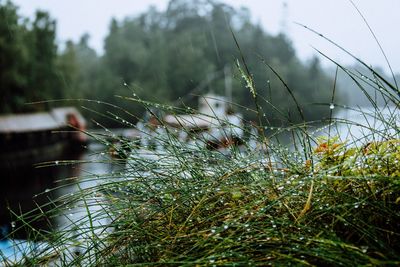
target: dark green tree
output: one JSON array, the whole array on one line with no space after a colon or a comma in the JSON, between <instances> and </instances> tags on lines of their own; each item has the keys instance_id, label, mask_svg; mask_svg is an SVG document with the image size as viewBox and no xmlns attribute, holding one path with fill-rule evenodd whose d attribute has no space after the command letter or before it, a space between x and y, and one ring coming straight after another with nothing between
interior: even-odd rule
<instances>
[{"instance_id":1,"label":"dark green tree","mask_svg":"<svg viewBox=\"0 0 400 267\"><path fill-rule=\"evenodd\" d=\"M82 72L79 68L76 48L72 41L67 41L65 49L59 55L57 59L57 76L60 81L62 92L62 97L68 99L79 98L83 97L83 93L79 78Z\"/></svg>"},{"instance_id":2,"label":"dark green tree","mask_svg":"<svg viewBox=\"0 0 400 267\"><path fill-rule=\"evenodd\" d=\"M23 104L26 102L26 93L27 79L25 75L27 60L27 51L24 42L24 35L26 31L25 24L19 23L19 17L17 13L17 8L9 1L6 2L0 1L0 96L2 103L0 108L0 112L6 113L24 110Z\"/></svg>"},{"instance_id":3,"label":"dark green tree","mask_svg":"<svg viewBox=\"0 0 400 267\"><path fill-rule=\"evenodd\" d=\"M39 101L48 100L52 98L58 99L63 97L63 93L61 89L60 81L57 76L56 64L57 54L57 47L55 42L56 32L56 23L47 12L37 11L35 19L32 24L32 28L29 32L26 39L26 44L29 50L29 72L28 74L29 96L30 101Z\"/></svg>"}]
</instances>

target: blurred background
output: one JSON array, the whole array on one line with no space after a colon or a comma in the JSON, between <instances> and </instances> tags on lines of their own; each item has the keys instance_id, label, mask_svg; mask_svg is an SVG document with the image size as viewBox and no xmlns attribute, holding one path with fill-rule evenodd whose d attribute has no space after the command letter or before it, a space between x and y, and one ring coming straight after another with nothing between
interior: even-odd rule
<instances>
[{"instance_id":1,"label":"blurred background","mask_svg":"<svg viewBox=\"0 0 400 267\"><path fill-rule=\"evenodd\" d=\"M89 117L89 127L92 119L108 127L121 127L117 123L102 116L109 108L105 105L64 102L43 102L39 104L26 104L33 102L60 99L90 99L117 104L140 117L143 111L141 106L114 96L132 96L133 92L144 99L178 105L182 103L197 108L197 96L210 92L227 95L227 86L233 102L246 106L253 106L253 101L240 76L235 65L235 60L244 56L260 96L274 104L282 112L296 116L294 102L287 100L288 95L282 84L263 62L263 60L274 68L293 91L303 109L308 120L320 119L329 115L329 110L317 103L330 103L334 84L335 66L318 54L314 47L341 64L357 68L353 59L319 36L312 33L294 22L309 26L336 42L358 57L389 75L390 71L372 35L350 1L330 1L322 3L314 0L298 1L205 1L201 0L141 1L79 1L58 2L47 0L26 1L22 0L7 1L1 0L0 45L1 64L0 77L2 103L0 113L15 113L48 110L52 107L63 105L83 105L100 113L83 111L85 117ZM358 1L354 2L371 25L385 50L395 72L400 69L400 61L395 49L400 45L398 36L392 32L399 19L395 12L400 9L400 2L385 0L378 3L374 1ZM362 105L365 99L358 97L349 80L339 79L336 102L352 105ZM284 121L274 121L276 111L263 101L264 112L269 115L272 124L284 124ZM242 56L233 39L231 29L236 37L241 49ZM255 115L244 112L246 117L253 120Z\"/></svg>"},{"instance_id":2,"label":"blurred background","mask_svg":"<svg viewBox=\"0 0 400 267\"><path fill-rule=\"evenodd\" d=\"M368 105L368 100L351 79L330 61L334 61L357 72L364 69L355 59L319 35L311 32L297 23L303 24L321 33L366 62L392 82L400 69L400 58L397 53L400 42L399 36L394 30L399 23L400 2L396 0L360 0L354 2L375 32L390 62L390 67L364 21L351 1L285 0L264 1L248 0L150 0L132 1L126 0L104 1L0 0L0 169L4 180L0 205L0 227L15 226L15 215L29 210L48 201L48 196L39 194L55 186L55 180L68 177L77 177L85 173L109 172L111 168L88 163L72 167L61 164L64 160L79 159L95 162L104 148L92 142L86 152L76 151L88 144L86 138L71 130L69 126L82 130L103 127L111 128L132 127L144 114L144 106L123 97L137 97L154 102L198 108L198 97L210 93L225 96L228 100L248 108L237 109L247 121L257 121L253 98L235 63L244 59L257 89L261 111L269 126L280 127L288 125L288 117L292 122L301 121L297 106L285 88L285 84L289 87L303 110L306 120L323 120L330 117L335 105L360 106ZM102 102L110 103L128 111L131 116ZM38 164L47 161L52 163L50 168L38 168ZM115 116L123 117L132 124L123 124ZM375 89L364 84L367 91Z\"/></svg>"}]
</instances>

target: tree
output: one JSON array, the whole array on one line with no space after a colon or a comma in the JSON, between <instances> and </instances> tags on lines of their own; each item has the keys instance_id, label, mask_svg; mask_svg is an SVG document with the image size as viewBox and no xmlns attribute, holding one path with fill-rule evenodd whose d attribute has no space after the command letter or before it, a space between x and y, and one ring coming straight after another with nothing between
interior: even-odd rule
<instances>
[{"instance_id":1,"label":"tree","mask_svg":"<svg viewBox=\"0 0 400 267\"><path fill-rule=\"evenodd\" d=\"M153 7L139 16L118 21L114 19L110 22L109 33L105 40L105 54L99 57L88 45L89 35L84 35L78 43L68 42L64 50L57 53L57 46L55 42L55 22L47 13L38 11L33 22L19 23L19 18L15 7L9 3L1 6L0 45L0 62L5 68L0 70L0 82L2 86L2 98L9 97L13 99L2 110L17 111L27 110L23 102L65 98L84 98L115 103L140 117L143 110L141 106L118 99L114 95L126 95L137 94L142 98L165 103L175 103L178 98L182 97L187 100L186 104L197 108L197 99L188 97L193 93L203 94L211 90L217 93L224 93L224 70L228 68L234 70L233 89L233 101L246 106L254 105L253 100L235 66L236 59L244 58L256 85L260 107L270 118L280 114L289 114L293 120L301 119L294 102L280 79L284 80L302 107L307 119L320 118L329 114L329 109L322 109L312 103L329 101L331 93L332 81L325 73L317 60L306 63L300 62L289 39L284 34L270 35L261 26L251 22L249 10L244 9L236 10L228 5L212 0L171 0L165 12L159 12ZM88 105L102 113L109 113L108 107L95 107ZM245 113L248 119L255 119L254 113ZM33 106L40 110L46 106ZM281 124L280 118L273 123ZM269 69L273 68L280 77Z\"/></svg>"},{"instance_id":2,"label":"tree","mask_svg":"<svg viewBox=\"0 0 400 267\"><path fill-rule=\"evenodd\" d=\"M60 81L57 76L56 68L57 48L55 43L56 29L56 23L47 12L37 11L35 19L32 25L32 29L27 36L26 43L29 49L29 77L28 75L29 95L30 101L39 101L48 100L51 98L61 98L63 95L61 90Z\"/></svg>"},{"instance_id":3,"label":"tree","mask_svg":"<svg viewBox=\"0 0 400 267\"><path fill-rule=\"evenodd\" d=\"M262 60L277 70L279 74L290 86L298 100L304 107L307 118L314 118L330 114L326 112L312 112L318 109L309 103L325 101L328 91L330 80L316 61L309 67L298 60L289 39L283 34L272 36L265 32L260 25L255 25L251 22L248 10L243 9L238 11L227 5L215 1L189 0L171 0L166 11L161 13L152 8L147 12L135 18L127 19L119 22L115 20L111 22L109 35L106 39L104 61L106 67L120 82L124 81L131 85L135 85L142 97L169 103L180 97L185 97L196 89L203 88L195 94L206 93L209 89L223 94L224 76L214 73L222 73L226 66L234 67L235 58L244 57L255 82L261 100L267 99L273 90L273 104L285 114L292 113L294 120L299 119L294 101L288 101L288 92L277 76L271 72ZM241 85L240 79L236 79L233 88L234 101L247 106L252 105L253 101L247 89ZM275 113L269 102L262 101L261 106L266 112ZM185 103L196 107L196 101L192 101ZM233 38L232 31L239 45L240 51ZM255 114L247 114L250 119ZM306 75L311 71L315 75ZM208 81L209 76L214 77Z\"/></svg>"},{"instance_id":4,"label":"tree","mask_svg":"<svg viewBox=\"0 0 400 267\"><path fill-rule=\"evenodd\" d=\"M25 25L18 22L19 18L16 7L11 2L7 1L5 4L0 0L0 91L2 103L0 108L0 112L7 113L14 111L21 111L23 103L27 100L25 95L27 83L26 77L24 74L27 62L27 52L23 40L26 30Z\"/></svg>"},{"instance_id":5,"label":"tree","mask_svg":"<svg viewBox=\"0 0 400 267\"><path fill-rule=\"evenodd\" d=\"M58 71L57 74L58 78L61 82L62 88L61 92L59 91L62 95L60 98L65 98L70 99L83 97L83 93L80 86L79 79L80 71L77 60L77 54L75 46L72 41L67 41L65 49L60 54L57 59L57 67Z\"/></svg>"}]
</instances>

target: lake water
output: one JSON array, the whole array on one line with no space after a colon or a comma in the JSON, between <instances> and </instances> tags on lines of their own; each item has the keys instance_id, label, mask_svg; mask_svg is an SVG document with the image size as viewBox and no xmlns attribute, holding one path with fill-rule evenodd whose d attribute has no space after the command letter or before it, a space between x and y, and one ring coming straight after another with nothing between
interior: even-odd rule
<instances>
[{"instance_id":1,"label":"lake water","mask_svg":"<svg viewBox=\"0 0 400 267\"><path fill-rule=\"evenodd\" d=\"M81 180L80 176L91 175L102 175L112 172L115 166L107 163L108 154L104 153L104 146L97 143L91 143L86 150L73 152L69 151L57 156L50 164L51 166L42 167L34 166L26 166L13 169L1 170L3 176L1 189L0 206L0 227L2 227L2 231L9 231L12 229L18 229L22 225L17 219L17 215L24 214L48 203L50 199L54 200L61 196L70 194L82 189L94 186L98 183L94 180L86 181ZM43 217L39 220L35 220L30 223L35 229L46 230L62 227L67 224L71 220L77 219L82 211L75 209L67 210L68 214L61 214L59 217L51 219ZM14 234L14 238L23 239L27 239L27 233L26 229L22 228ZM78 160L83 163L69 164L64 164L69 160ZM46 212L46 206L42 209ZM33 216L39 213L32 213ZM59 189L50 190L57 187Z\"/></svg>"}]
</instances>

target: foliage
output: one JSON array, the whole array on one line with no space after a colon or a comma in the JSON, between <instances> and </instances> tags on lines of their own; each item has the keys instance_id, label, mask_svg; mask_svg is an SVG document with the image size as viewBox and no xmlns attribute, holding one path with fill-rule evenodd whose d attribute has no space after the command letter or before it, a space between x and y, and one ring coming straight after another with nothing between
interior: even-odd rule
<instances>
[{"instance_id":1,"label":"foliage","mask_svg":"<svg viewBox=\"0 0 400 267\"><path fill-rule=\"evenodd\" d=\"M312 105L312 103L328 102L330 95L330 89L333 83L322 70L317 59L306 65L299 61L290 42L283 33L273 37L267 33L258 25L254 25L247 10L235 10L227 5L212 1L182 1L172 0L164 13L153 9L135 18L126 19L122 22L112 21L109 34L105 42L105 60L107 68L133 88L137 94L143 98L158 102L161 97L164 103L171 103L181 96L186 105L196 108L196 96L212 91L219 94L226 94L224 85L227 73L225 69L230 69L234 77L232 88L233 102L250 107L253 103L252 98L241 85L240 74L236 71L235 60L242 52L253 76L254 83L258 88L260 97L270 100L284 114L291 113L292 121L299 121L294 103L286 101L287 95L282 84L272 71L266 70L260 59L264 60L277 69L282 78L290 84L303 108L308 120L325 118L330 114L319 106ZM288 118L275 119L279 115L272 106L263 102L262 110L272 118L274 124L280 124ZM255 121L255 113L247 112L246 117ZM239 48L234 44L233 33L238 41Z\"/></svg>"},{"instance_id":2,"label":"foliage","mask_svg":"<svg viewBox=\"0 0 400 267\"><path fill-rule=\"evenodd\" d=\"M229 94L229 87L232 87L233 102L249 107L254 104L252 98L242 85L240 75L235 66L235 60L242 52L252 74L260 98L268 100L274 107L264 101L261 107L275 125L287 123L287 115L294 122L300 119L296 111L295 103L287 101L287 93L279 79L271 70L266 69L261 59L273 67L292 88L302 107L307 120L319 119L330 115L323 107L312 104L328 102L333 82L323 71L317 59L307 63L299 62L289 39L282 33L275 36L270 35L261 26L251 22L249 10L243 9L236 10L225 4L215 1L171 0L166 11L160 12L153 8L138 16L118 21L113 19L110 24L109 32L104 43L104 55L99 56L88 45L89 35L84 35L78 43L68 41L63 50L58 50L55 41L55 22L47 13L38 11L33 22L27 20L21 21L16 7L9 3L0 5L4 14L1 18L3 44L0 48L3 60L1 71L2 99L12 99L8 104L3 106L1 112L17 112L35 109L46 109L50 102L45 105L24 105L28 102L67 99L89 99L116 104L140 117L145 110L139 105L130 105L114 96L132 94L128 87L133 88L134 93L147 100L176 105L184 104L193 108L197 105L197 96L212 91L218 94ZM85 115L108 126L118 126L114 121L106 119L96 113L85 112ZM86 102L85 108L103 113L107 112L107 105L96 105ZM255 120L256 116L251 112L245 112L248 119ZM239 47L235 44L233 34L238 41ZM231 79L231 86L225 82Z\"/></svg>"},{"instance_id":3,"label":"foliage","mask_svg":"<svg viewBox=\"0 0 400 267\"><path fill-rule=\"evenodd\" d=\"M61 98L63 95L57 75L56 65L57 53L55 42L55 21L51 19L48 13L40 11L36 12L35 20L31 23L26 20L21 20L17 13L17 8L8 1L4 4L0 2L1 24L0 51L1 58L0 78L2 99L8 99L1 108L0 112L18 112L45 109L46 107L42 105L26 105L26 103L45 100L50 97L55 98Z\"/></svg>"},{"instance_id":4,"label":"foliage","mask_svg":"<svg viewBox=\"0 0 400 267\"><path fill-rule=\"evenodd\" d=\"M14 110L18 111L20 107L25 101L25 90L26 78L24 75L24 67L27 61L26 52L26 48L22 44L24 27L18 23L18 16L16 12L16 7L9 2L5 4L1 2L0 11L0 77L1 97L2 100L9 100L8 105L6 104L2 105L2 109L9 112Z\"/></svg>"}]
</instances>

